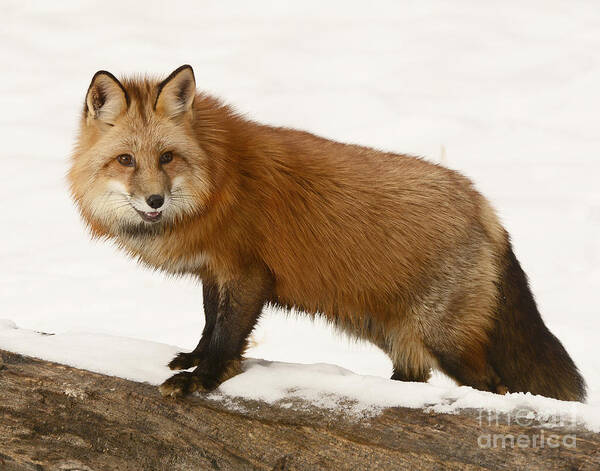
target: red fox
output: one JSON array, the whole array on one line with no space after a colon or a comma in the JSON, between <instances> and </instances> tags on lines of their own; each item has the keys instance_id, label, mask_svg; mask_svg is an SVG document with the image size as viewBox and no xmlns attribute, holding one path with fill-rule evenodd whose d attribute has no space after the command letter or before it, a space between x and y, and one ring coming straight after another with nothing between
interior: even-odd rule
<instances>
[{"instance_id":1,"label":"red fox","mask_svg":"<svg viewBox=\"0 0 600 471\"><path fill-rule=\"evenodd\" d=\"M250 334L266 304L290 308L323 317L348 334L372 342L391 357L394 380L427 382L432 368L438 368L463 385L494 392L529 392L566 400L584 401L586 383L561 343L545 326L509 239L490 204L462 174L412 156L381 152L370 148L339 143L298 130L266 126L246 119L208 94L197 93L193 69L185 64L162 81L133 77L120 81L107 71L96 72L89 87L69 176L71 193L93 236L109 239L144 264L171 274L189 274L202 279L206 323L197 347L191 353L179 353L168 365L175 370L196 369L176 374L160 385L161 394L174 397L214 388L237 372Z\"/></svg>"}]
</instances>

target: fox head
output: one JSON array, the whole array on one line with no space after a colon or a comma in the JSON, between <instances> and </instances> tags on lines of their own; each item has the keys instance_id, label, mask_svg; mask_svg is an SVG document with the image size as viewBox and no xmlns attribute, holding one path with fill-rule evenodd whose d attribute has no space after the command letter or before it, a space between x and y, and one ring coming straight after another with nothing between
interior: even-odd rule
<instances>
[{"instance_id":1,"label":"fox head","mask_svg":"<svg viewBox=\"0 0 600 471\"><path fill-rule=\"evenodd\" d=\"M120 81L109 72L100 71L95 74L87 91L79 135L68 176L72 194L83 217L96 235L110 235L154 233L200 213L208 200L211 186L210 162L194 130L194 103L196 96L196 87L193 69L185 64L161 82L145 78Z\"/></svg>"}]
</instances>

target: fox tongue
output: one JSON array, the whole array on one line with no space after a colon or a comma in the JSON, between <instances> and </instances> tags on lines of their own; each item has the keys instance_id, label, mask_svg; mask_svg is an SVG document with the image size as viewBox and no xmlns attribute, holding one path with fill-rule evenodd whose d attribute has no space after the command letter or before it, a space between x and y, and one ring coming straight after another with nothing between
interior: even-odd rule
<instances>
[{"instance_id":1,"label":"fox tongue","mask_svg":"<svg viewBox=\"0 0 600 471\"><path fill-rule=\"evenodd\" d=\"M145 214L149 217L157 217L159 214L159 212L146 212Z\"/></svg>"}]
</instances>

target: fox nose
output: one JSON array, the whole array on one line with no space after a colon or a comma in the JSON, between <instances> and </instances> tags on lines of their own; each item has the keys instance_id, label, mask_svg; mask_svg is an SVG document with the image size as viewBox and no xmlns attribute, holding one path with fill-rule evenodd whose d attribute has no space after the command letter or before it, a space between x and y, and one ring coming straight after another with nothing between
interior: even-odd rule
<instances>
[{"instance_id":1,"label":"fox nose","mask_svg":"<svg viewBox=\"0 0 600 471\"><path fill-rule=\"evenodd\" d=\"M164 200L163 196L156 194L154 194L147 197L146 201L149 206L154 209L158 209L159 208L163 205L164 201Z\"/></svg>"}]
</instances>

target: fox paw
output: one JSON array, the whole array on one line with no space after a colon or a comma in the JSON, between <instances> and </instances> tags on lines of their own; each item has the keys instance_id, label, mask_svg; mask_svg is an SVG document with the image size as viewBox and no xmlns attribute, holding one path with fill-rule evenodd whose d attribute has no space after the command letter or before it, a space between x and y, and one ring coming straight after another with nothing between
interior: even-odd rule
<instances>
[{"instance_id":1,"label":"fox paw","mask_svg":"<svg viewBox=\"0 0 600 471\"><path fill-rule=\"evenodd\" d=\"M179 352L167 366L172 370L184 370L196 366L200 365L200 358L192 352L191 353Z\"/></svg>"},{"instance_id":2,"label":"fox paw","mask_svg":"<svg viewBox=\"0 0 600 471\"><path fill-rule=\"evenodd\" d=\"M159 386L159 390L163 397L172 397L176 398L185 396L197 391L200 392L205 392L213 389L215 385L210 384L211 382L199 374L190 372L181 372L171 377Z\"/></svg>"}]
</instances>

